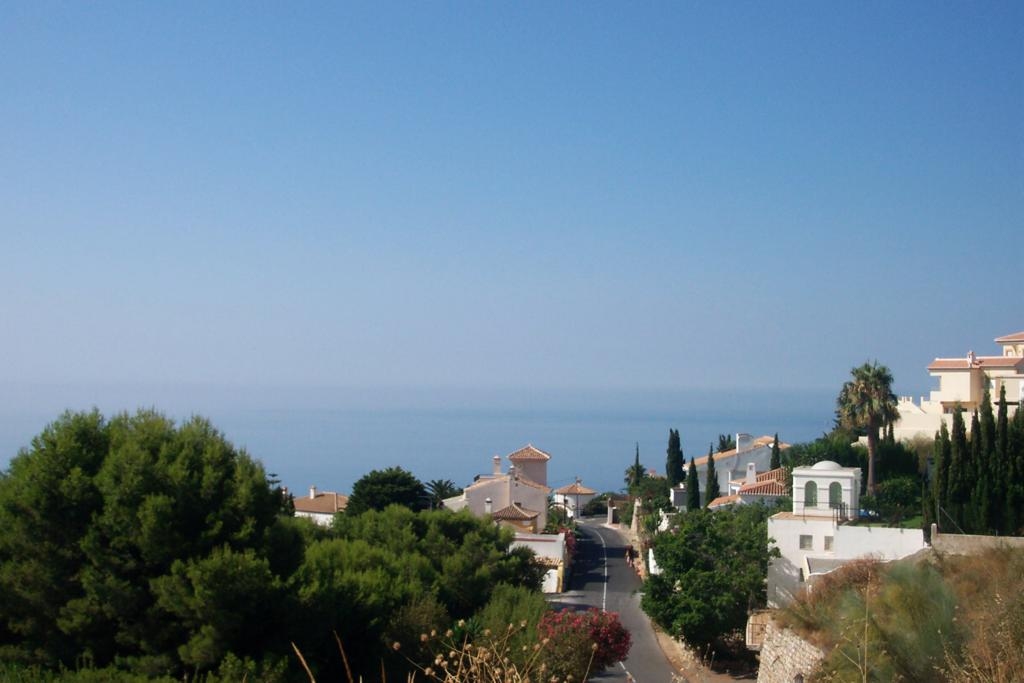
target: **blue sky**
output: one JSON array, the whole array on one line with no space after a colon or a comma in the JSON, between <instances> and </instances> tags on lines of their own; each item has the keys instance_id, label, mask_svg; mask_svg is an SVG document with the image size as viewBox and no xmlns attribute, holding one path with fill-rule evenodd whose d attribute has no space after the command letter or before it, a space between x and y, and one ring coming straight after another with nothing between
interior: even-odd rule
<instances>
[{"instance_id":1,"label":"blue sky","mask_svg":"<svg viewBox=\"0 0 1024 683\"><path fill-rule=\"evenodd\" d=\"M0 7L0 382L18 386L128 383L257 386L837 389L853 365L875 358L893 368L899 392L922 393L932 384L923 368L933 356L995 352L992 337L1024 329L1020 290L1024 264L1024 8L1020 3L533 3L491 3L7 3Z\"/></svg>"}]
</instances>

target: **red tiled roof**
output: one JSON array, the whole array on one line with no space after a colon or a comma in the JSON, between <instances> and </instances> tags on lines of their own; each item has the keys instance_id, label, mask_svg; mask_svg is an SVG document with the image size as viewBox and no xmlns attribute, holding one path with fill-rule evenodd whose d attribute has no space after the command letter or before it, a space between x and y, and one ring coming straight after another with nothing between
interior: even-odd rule
<instances>
[{"instance_id":1,"label":"red tiled roof","mask_svg":"<svg viewBox=\"0 0 1024 683\"><path fill-rule=\"evenodd\" d=\"M779 467L756 475L756 482L777 481L784 482L786 479L786 473L785 468Z\"/></svg>"},{"instance_id":2,"label":"red tiled roof","mask_svg":"<svg viewBox=\"0 0 1024 683\"><path fill-rule=\"evenodd\" d=\"M318 492L315 498L305 497L293 499L295 512L327 514L333 514L346 508L348 500L347 496L333 492Z\"/></svg>"},{"instance_id":3,"label":"red tiled roof","mask_svg":"<svg viewBox=\"0 0 1024 683\"><path fill-rule=\"evenodd\" d=\"M1024 331L1015 333L999 337L994 340L997 343L1003 344L1006 343L1013 343L1024 342Z\"/></svg>"},{"instance_id":4,"label":"red tiled roof","mask_svg":"<svg viewBox=\"0 0 1024 683\"><path fill-rule=\"evenodd\" d=\"M496 520L509 521L526 521L534 519L538 517L539 513L525 509L514 503L493 513L492 517Z\"/></svg>"},{"instance_id":5,"label":"red tiled roof","mask_svg":"<svg viewBox=\"0 0 1024 683\"><path fill-rule=\"evenodd\" d=\"M740 500L739 496L734 494L735 495L721 496L711 501L707 506L710 509L735 503Z\"/></svg>"},{"instance_id":6,"label":"red tiled roof","mask_svg":"<svg viewBox=\"0 0 1024 683\"><path fill-rule=\"evenodd\" d=\"M507 456L509 460L516 461L545 461L549 460L551 455L535 447L531 444L528 445L518 450Z\"/></svg>"},{"instance_id":7,"label":"red tiled roof","mask_svg":"<svg viewBox=\"0 0 1024 683\"><path fill-rule=\"evenodd\" d=\"M592 495L597 493L596 491L584 486L578 481L555 490L555 493L565 495Z\"/></svg>"},{"instance_id":8,"label":"red tiled roof","mask_svg":"<svg viewBox=\"0 0 1024 683\"><path fill-rule=\"evenodd\" d=\"M1024 358L1000 356L977 356L973 366L967 358L937 358L926 368L930 371L941 370L968 370L972 368L991 369L1003 369L1024 370Z\"/></svg>"},{"instance_id":9,"label":"red tiled roof","mask_svg":"<svg viewBox=\"0 0 1024 683\"><path fill-rule=\"evenodd\" d=\"M764 481L742 486L738 492L741 495L748 495L779 496L786 495L788 492L784 483L777 481Z\"/></svg>"}]
</instances>

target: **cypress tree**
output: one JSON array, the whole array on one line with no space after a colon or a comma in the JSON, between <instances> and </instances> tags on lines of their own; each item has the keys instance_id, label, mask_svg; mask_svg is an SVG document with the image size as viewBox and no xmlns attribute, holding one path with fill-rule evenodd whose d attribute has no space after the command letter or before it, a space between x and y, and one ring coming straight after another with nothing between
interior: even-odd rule
<instances>
[{"instance_id":1,"label":"cypress tree","mask_svg":"<svg viewBox=\"0 0 1024 683\"><path fill-rule=\"evenodd\" d=\"M1019 535L1024 529L1024 406L1019 406L1012 421L1008 423L1006 453L1008 476L1007 515L1005 527L1007 534Z\"/></svg>"},{"instance_id":2,"label":"cypress tree","mask_svg":"<svg viewBox=\"0 0 1024 683\"><path fill-rule=\"evenodd\" d=\"M713 446L709 446L707 474L705 488L705 506L721 495L720 487L715 469L715 465L713 457Z\"/></svg>"},{"instance_id":3,"label":"cypress tree","mask_svg":"<svg viewBox=\"0 0 1024 683\"><path fill-rule=\"evenodd\" d=\"M940 430L936 435L933 453L934 458L932 492L935 511L935 517L940 529L946 528L948 509L948 481L951 453L951 445L948 428L943 420Z\"/></svg>"},{"instance_id":4,"label":"cypress tree","mask_svg":"<svg viewBox=\"0 0 1024 683\"><path fill-rule=\"evenodd\" d=\"M970 485L968 466L970 457L966 435L966 428L959 404L954 407L951 441L951 451L947 485L947 500L950 508L949 513L955 523L958 531L963 532L965 523L965 506L969 495Z\"/></svg>"},{"instance_id":5,"label":"cypress tree","mask_svg":"<svg viewBox=\"0 0 1024 683\"><path fill-rule=\"evenodd\" d=\"M987 465L983 448L983 439L978 410L972 412L971 430L969 442L970 450L969 481L973 483L971 487L972 495L968 500L965 515L968 525L963 528L970 533L983 533L987 531L987 523L989 515L991 498L990 493L990 482L987 472Z\"/></svg>"},{"instance_id":6,"label":"cypress tree","mask_svg":"<svg viewBox=\"0 0 1024 683\"><path fill-rule=\"evenodd\" d=\"M687 497L687 511L699 510L701 506L701 499L699 485L699 478L693 457L691 458L687 475L686 485Z\"/></svg>"},{"instance_id":7,"label":"cypress tree","mask_svg":"<svg viewBox=\"0 0 1024 683\"><path fill-rule=\"evenodd\" d=\"M775 433L771 452L770 465L770 469L776 469L781 467L781 453L779 443L778 433Z\"/></svg>"},{"instance_id":8,"label":"cypress tree","mask_svg":"<svg viewBox=\"0 0 1024 683\"><path fill-rule=\"evenodd\" d=\"M982 501L984 505L982 512L983 528L991 532L997 532L1001 524L1003 505L1002 489L1004 482L1002 465L996 453L996 427L989 390L986 386L980 408L980 442L981 456L979 460L979 478L985 480L984 487L986 494Z\"/></svg>"},{"instance_id":9,"label":"cypress tree","mask_svg":"<svg viewBox=\"0 0 1024 683\"><path fill-rule=\"evenodd\" d=\"M684 477L684 458L680 442L680 437L677 430L670 429L670 432L667 451L666 472L666 476L670 487L674 487L682 481Z\"/></svg>"}]
</instances>

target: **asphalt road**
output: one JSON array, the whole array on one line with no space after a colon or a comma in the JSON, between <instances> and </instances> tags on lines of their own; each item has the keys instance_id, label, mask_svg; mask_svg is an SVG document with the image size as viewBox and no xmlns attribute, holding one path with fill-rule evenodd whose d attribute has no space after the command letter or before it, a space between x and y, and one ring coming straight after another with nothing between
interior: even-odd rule
<instances>
[{"instance_id":1,"label":"asphalt road","mask_svg":"<svg viewBox=\"0 0 1024 683\"><path fill-rule=\"evenodd\" d=\"M592 606L619 614L620 620L632 635L632 646L626 662L590 677L594 681L634 681L638 683L671 683L676 672L659 646L647 616L641 611L639 590L641 581L625 561L625 542L617 532L593 522L584 521L578 525L583 537L568 591L560 595L555 604L580 609Z\"/></svg>"}]
</instances>

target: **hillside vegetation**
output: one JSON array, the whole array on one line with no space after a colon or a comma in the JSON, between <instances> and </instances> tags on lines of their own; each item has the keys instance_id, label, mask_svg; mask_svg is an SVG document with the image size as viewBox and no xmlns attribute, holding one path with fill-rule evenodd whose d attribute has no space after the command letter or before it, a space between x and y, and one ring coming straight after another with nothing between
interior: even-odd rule
<instances>
[{"instance_id":1,"label":"hillside vegetation","mask_svg":"<svg viewBox=\"0 0 1024 683\"><path fill-rule=\"evenodd\" d=\"M871 560L856 561L822 578L813 589L780 613L780 620L829 652L814 681L949 681L955 683L974 681L1012 682L1024 680L1024 550L999 548L974 556L943 556L934 554L924 561L884 564Z\"/></svg>"}]
</instances>

